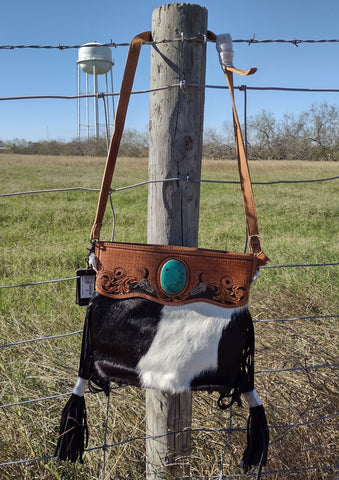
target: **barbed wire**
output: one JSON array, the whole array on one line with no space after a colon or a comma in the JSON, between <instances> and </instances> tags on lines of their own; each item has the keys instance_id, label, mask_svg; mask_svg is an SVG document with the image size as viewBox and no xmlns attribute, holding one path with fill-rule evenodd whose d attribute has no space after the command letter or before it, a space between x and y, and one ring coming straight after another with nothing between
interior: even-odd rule
<instances>
[{"instance_id":1,"label":"barbed wire","mask_svg":"<svg viewBox=\"0 0 339 480\"><path fill-rule=\"evenodd\" d=\"M233 39L232 43L246 43L249 45L275 43L283 43L290 44L297 46L304 43L309 44L315 44L319 43L323 44L328 43L339 43L339 39L295 39L297 38L289 39L256 39L254 34L248 39ZM54 50L52 49L63 51L63 50L78 49L84 46L83 44L77 44L69 45L68 44L60 44L48 45L31 44L7 45L0 45L0 50L29 49L45 49ZM190 37L186 37L182 34L178 37L171 39L165 39L157 41L144 42L145 45L156 45L177 42L196 42L207 43L205 42L215 43L215 40L207 38L206 34L199 33L199 34ZM129 47L131 42L122 42L116 43L111 40L107 42L100 45L115 48L122 47Z\"/></svg>"}]
</instances>

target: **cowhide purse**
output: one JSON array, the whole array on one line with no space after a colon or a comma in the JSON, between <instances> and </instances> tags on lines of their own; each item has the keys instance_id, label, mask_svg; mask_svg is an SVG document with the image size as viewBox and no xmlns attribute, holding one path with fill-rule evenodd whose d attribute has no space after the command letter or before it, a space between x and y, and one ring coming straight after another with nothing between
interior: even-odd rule
<instances>
[{"instance_id":1,"label":"cowhide purse","mask_svg":"<svg viewBox=\"0 0 339 480\"><path fill-rule=\"evenodd\" d=\"M100 241L99 236L113 175L137 62L142 43L151 40L149 31L134 38L130 46L115 119L115 125L102 184L95 221L91 232L92 248L89 261L96 274L96 292L89 302L85 323L78 380L72 395L63 411L56 453L60 459L81 460L85 445L85 436L88 436L84 395L88 382L108 394L110 382L114 382L176 393L189 389L219 392L219 408L227 408L243 394L249 405L248 443L242 461L244 472L259 464L259 470L267 461L268 431L264 408L254 388L254 329L248 306L250 284L261 266L268 261L260 246L256 212L247 161L233 94L233 72L248 75L256 70L244 72L228 66L223 66L232 100L239 171L249 238L250 254L180 246L124 243Z\"/></svg>"}]
</instances>

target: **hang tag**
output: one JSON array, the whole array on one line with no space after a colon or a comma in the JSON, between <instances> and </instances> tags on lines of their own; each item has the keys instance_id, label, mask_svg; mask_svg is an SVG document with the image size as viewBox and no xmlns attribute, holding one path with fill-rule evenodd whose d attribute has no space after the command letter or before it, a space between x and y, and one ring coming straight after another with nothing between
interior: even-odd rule
<instances>
[{"instance_id":1,"label":"hang tag","mask_svg":"<svg viewBox=\"0 0 339 480\"><path fill-rule=\"evenodd\" d=\"M95 291L95 286L96 274L95 270L90 268L86 269L78 269L76 272L77 279L76 288L76 303L80 306L86 306L89 302L93 295Z\"/></svg>"}]
</instances>

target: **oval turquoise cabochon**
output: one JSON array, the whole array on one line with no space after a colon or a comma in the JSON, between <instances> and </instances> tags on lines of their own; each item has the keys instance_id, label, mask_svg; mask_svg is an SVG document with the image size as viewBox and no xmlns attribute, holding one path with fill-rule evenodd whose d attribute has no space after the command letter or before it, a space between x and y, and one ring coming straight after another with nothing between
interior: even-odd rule
<instances>
[{"instance_id":1,"label":"oval turquoise cabochon","mask_svg":"<svg viewBox=\"0 0 339 480\"><path fill-rule=\"evenodd\" d=\"M162 289L167 293L171 295L176 295L183 291L186 284L187 276L186 268L184 264L178 260L172 259L164 264L161 270L160 277L160 281Z\"/></svg>"}]
</instances>

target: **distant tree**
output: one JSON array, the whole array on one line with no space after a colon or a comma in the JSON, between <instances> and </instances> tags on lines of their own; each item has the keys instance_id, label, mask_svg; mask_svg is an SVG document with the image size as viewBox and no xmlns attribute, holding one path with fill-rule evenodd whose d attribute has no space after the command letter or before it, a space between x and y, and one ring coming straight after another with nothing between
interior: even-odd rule
<instances>
[{"instance_id":1,"label":"distant tree","mask_svg":"<svg viewBox=\"0 0 339 480\"><path fill-rule=\"evenodd\" d=\"M119 152L119 156L136 157L143 157L148 156L148 149L149 145L148 140L148 132L140 132L135 129L126 129L122 137Z\"/></svg>"},{"instance_id":2,"label":"distant tree","mask_svg":"<svg viewBox=\"0 0 339 480\"><path fill-rule=\"evenodd\" d=\"M275 148L277 137L277 128L276 121L272 113L265 110L262 110L259 114L249 119L248 126L249 136L252 147L251 150L254 158L271 159L275 157Z\"/></svg>"},{"instance_id":3,"label":"distant tree","mask_svg":"<svg viewBox=\"0 0 339 480\"><path fill-rule=\"evenodd\" d=\"M312 157L316 160L339 160L339 109L333 105L328 105L325 101L319 105L315 104L312 105L310 111L306 114L308 118L308 131L309 139L313 147L313 153Z\"/></svg>"},{"instance_id":4,"label":"distant tree","mask_svg":"<svg viewBox=\"0 0 339 480\"><path fill-rule=\"evenodd\" d=\"M234 134L233 125L228 122L223 123L223 128L222 132L219 132L213 128L209 128L204 131L203 146L203 155L205 158L218 159L231 159L235 158Z\"/></svg>"},{"instance_id":5,"label":"distant tree","mask_svg":"<svg viewBox=\"0 0 339 480\"><path fill-rule=\"evenodd\" d=\"M276 157L283 159L292 159L305 160L309 158L309 143L307 139L307 115L303 113L299 115L289 114L290 115L284 114L282 121L277 125L276 153Z\"/></svg>"},{"instance_id":6,"label":"distant tree","mask_svg":"<svg viewBox=\"0 0 339 480\"><path fill-rule=\"evenodd\" d=\"M280 122L277 122L272 113L264 110L249 120L248 125L250 144L250 158L273 159L324 160L339 160L339 109L335 106L330 106L325 102L319 105L313 104L309 110L303 112L298 115L290 114L286 114Z\"/></svg>"}]
</instances>

